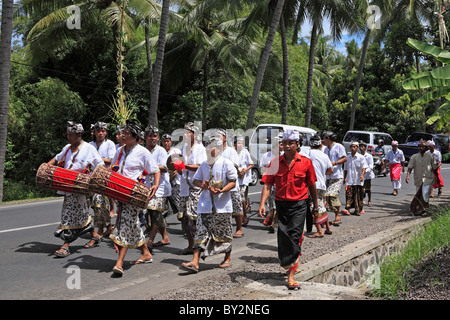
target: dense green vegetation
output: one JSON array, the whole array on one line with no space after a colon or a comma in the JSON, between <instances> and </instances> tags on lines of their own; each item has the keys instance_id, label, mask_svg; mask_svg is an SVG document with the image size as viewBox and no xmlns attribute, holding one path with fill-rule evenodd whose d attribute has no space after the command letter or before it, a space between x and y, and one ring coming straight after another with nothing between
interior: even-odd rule
<instances>
[{"instance_id":1,"label":"dense green vegetation","mask_svg":"<svg viewBox=\"0 0 450 320\"><path fill-rule=\"evenodd\" d=\"M90 141L89 125L101 119L115 128L120 118L113 109L118 97L123 97L132 115L145 126L149 121L152 80L160 27L161 2L148 0L80 2L81 20L80 29L67 28L67 6L76 2L61 0L21 0L15 10L11 72L4 201L20 198L17 183L33 187L36 170L42 162L47 162L66 144L65 125L67 120L80 121L87 130L84 139ZM346 52L338 52L335 41L341 40L344 31L350 32L362 39L366 33L367 1L302 1L286 0L264 73L253 123L285 123L304 126L309 92L311 104L310 126L318 130L334 130L341 139L349 127L359 66L364 51L363 68L355 112L354 129L389 132L396 140L403 141L412 131L434 131L436 127L425 123L440 104L434 101L423 104L413 103L424 91L405 91L402 82L418 72L435 69L438 62L431 57L423 55L406 44L407 37L417 39L439 46L440 42L437 19L433 12L440 1L419 1L410 8L404 4L411 1L370 1L382 9L381 26L371 33L367 48L353 39L346 43ZM215 127L246 129L255 81L277 0L247 1L199 0L181 1L171 1L157 113L158 125L163 134L182 127L186 121L202 121L204 129ZM312 89L307 91L309 55L313 52ZM298 21L309 21L318 31L301 30ZM322 33L326 19L331 23L331 35ZM448 132L448 126L442 126L439 132ZM344 3L346 8L338 7L338 3ZM114 139L114 128L109 136Z\"/></svg>"}]
</instances>

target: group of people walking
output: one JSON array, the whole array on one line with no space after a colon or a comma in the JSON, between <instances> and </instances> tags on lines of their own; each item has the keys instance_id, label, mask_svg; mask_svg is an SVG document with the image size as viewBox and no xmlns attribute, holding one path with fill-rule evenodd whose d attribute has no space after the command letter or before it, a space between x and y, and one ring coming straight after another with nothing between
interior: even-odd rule
<instances>
[{"instance_id":1,"label":"group of people walking","mask_svg":"<svg viewBox=\"0 0 450 320\"><path fill-rule=\"evenodd\" d=\"M112 271L119 276L124 273L123 264L128 248L140 248L141 256L131 263L136 265L152 263L152 248L171 244L167 228L166 215L169 209L178 216L188 244L179 254L192 255L192 259L179 265L182 269L196 273L200 271L200 259L219 254L225 255L219 267L226 268L231 266L232 240L243 236L243 228L248 222L248 189L253 161L244 145L244 137L234 136L234 148L228 145L225 129L208 130L200 141L201 133L192 121L184 125L183 146L181 150L172 146L172 137L167 134L160 136L159 128L149 125L143 130L136 121L127 121L125 125L117 129L116 145L108 137L109 129L107 123L97 122L91 127L93 140L87 144L82 138L84 131L82 124L67 122L67 145L48 164L80 172L91 172L98 166L104 166L128 178L145 184L152 194L146 209L97 194L90 196L65 192L60 224L55 234L64 243L54 254L60 258L70 255L70 244L83 234L89 232L92 238L83 247L90 248L99 244L103 238L109 237L114 243L118 257ZM336 141L336 134L330 131L312 136L309 141L310 148L307 153L300 152L303 138L298 131L287 130L272 139L272 149L260 159L263 186L258 212L268 226L277 227L278 253L281 266L288 271L288 288L293 289L300 287L294 277L298 269L305 221L310 214L318 232L307 235L316 239L332 233L330 226L338 226L342 223L341 214L349 215L353 207L355 215L364 214L365 195L371 207L371 181L374 177L372 156L366 152L366 143L353 141L348 155L344 147ZM431 177L427 170L439 168L429 141L430 153L416 157L411 158L406 183L413 169L415 183L422 181L420 192L424 203L428 203L429 188ZM391 175L395 195L401 187L397 162L404 173L402 154L393 141L393 151L386 155L385 162L392 166ZM345 209L340 210L339 193L344 184L346 197ZM334 211L335 219L331 222L328 218L327 209ZM161 240L155 243L155 236L161 233ZM90 214L90 207L94 212L94 220ZM111 220L115 215L116 223L112 225ZM237 228L233 232L233 219ZM416 178L422 173L423 179Z\"/></svg>"}]
</instances>

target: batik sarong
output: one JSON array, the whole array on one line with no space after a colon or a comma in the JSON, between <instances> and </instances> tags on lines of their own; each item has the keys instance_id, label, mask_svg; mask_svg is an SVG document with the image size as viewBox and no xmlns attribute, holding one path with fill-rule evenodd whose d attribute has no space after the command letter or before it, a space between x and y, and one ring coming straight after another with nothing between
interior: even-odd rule
<instances>
[{"instance_id":1,"label":"batik sarong","mask_svg":"<svg viewBox=\"0 0 450 320\"><path fill-rule=\"evenodd\" d=\"M327 179L326 184L327 188L325 194L326 200L328 204L332 209L336 211L341 205L341 203L339 199L339 193L343 183L343 178L338 178L340 179Z\"/></svg>"},{"instance_id":2,"label":"batik sarong","mask_svg":"<svg viewBox=\"0 0 450 320\"><path fill-rule=\"evenodd\" d=\"M307 210L307 200L295 201L280 201L276 200L276 208L278 215L278 230L277 234L278 248L278 255L281 267L285 269L288 269L292 267L296 264L297 260L301 254L301 243Z\"/></svg>"},{"instance_id":3,"label":"batik sarong","mask_svg":"<svg viewBox=\"0 0 450 320\"><path fill-rule=\"evenodd\" d=\"M111 218L109 213L110 211L109 204L109 200L104 195L98 194L94 194L92 198L91 204L91 208L93 208L94 214L94 222L95 226L102 225L109 225L111 222Z\"/></svg>"},{"instance_id":4,"label":"batik sarong","mask_svg":"<svg viewBox=\"0 0 450 320\"><path fill-rule=\"evenodd\" d=\"M138 207L132 205L119 202L118 204L116 225L110 237L116 244L122 247L131 248L136 248L142 246L145 242L145 238L144 233L140 226L139 213L142 212L142 209Z\"/></svg>"},{"instance_id":5,"label":"batik sarong","mask_svg":"<svg viewBox=\"0 0 450 320\"><path fill-rule=\"evenodd\" d=\"M348 210L352 208L356 209L355 210L355 213L358 214L363 210L364 196L364 190L363 186L357 185L349 185L351 186L346 186L346 204L345 208Z\"/></svg>"},{"instance_id":6,"label":"batik sarong","mask_svg":"<svg viewBox=\"0 0 450 320\"><path fill-rule=\"evenodd\" d=\"M196 224L197 231L194 238L194 249L201 249L201 256L204 260L208 256L231 252L233 235L232 230L232 213L222 213L212 212L214 213L203 214L199 214Z\"/></svg>"},{"instance_id":7,"label":"batik sarong","mask_svg":"<svg viewBox=\"0 0 450 320\"><path fill-rule=\"evenodd\" d=\"M180 209L183 213L183 216L181 220L181 224L182 230L186 233L190 233L193 238L196 234L196 230L197 210L198 202L202 189L198 188L189 188L189 196L180 197Z\"/></svg>"},{"instance_id":8,"label":"batik sarong","mask_svg":"<svg viewBox=\"0 0 450 320\"><path fill-rule=\"evenodd\" d=\"M233 209L232 216L238 216L243 215L243 208L241 194L239 190L235 191L230 191L231 198L232 202Z\"/></svg>"}]
</instances>

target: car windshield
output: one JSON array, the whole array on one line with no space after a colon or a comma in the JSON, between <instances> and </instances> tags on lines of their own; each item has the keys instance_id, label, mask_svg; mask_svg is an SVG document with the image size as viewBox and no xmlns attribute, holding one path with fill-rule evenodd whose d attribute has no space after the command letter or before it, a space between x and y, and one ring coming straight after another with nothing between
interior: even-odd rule
<instances>
[{"instance_id":1,"label":"car windshield","mask_svg":"<svg viewBox=\"0 0 450 320\"><path fill-rule=\"evenodd\" d=\"M408 136L407 142L418 141L422 140L421 139L425 141L432 140L432 136L431 134L423 133L413 133L409 138Z\"/></svg>"},{"instance_id":2,"label":"car windshield","mask_svg":"<svg viewBox=\"0 0 450 320\"><path fill-rule=\"evenodd\" d=\"M374 134L374 144L377 144L379 140L383 140L385 145L391 145L392 143L392 138L389 136L385 134Z\"/></svg>"},{"instance_id":3,"label":"car windshield","mask_svg":"<svg viewBox=\"0 0 450 320\"><path fill-rule=\"evenodd\" d=\"M370 134L366 133L351 132L347 132L346 136L344 137L344 141L346 142L355 141L359 141L361 140L365 142L366 143L370 143Z\"/></svg>"}]
</instances>

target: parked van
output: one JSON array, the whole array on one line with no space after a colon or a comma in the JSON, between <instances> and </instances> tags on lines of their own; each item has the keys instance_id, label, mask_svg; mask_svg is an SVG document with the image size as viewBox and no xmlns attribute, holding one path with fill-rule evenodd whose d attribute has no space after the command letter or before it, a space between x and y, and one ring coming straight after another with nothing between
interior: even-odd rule
<instances>
[{"instance_id":1,"label":"parked van","mask_svg":"<svg viewBox=\"0 0 450 320\"><path fill-rule=\"evenodd\" d=\"M302 134L303 138L303 144L302 151L308 153L309 145L309 138L318 131L310 128L297 126L293 126L281 124L259 124L253 132L250 138L249 143L249 150L253 160L255 164L254 168L258 170L258 174L261 178L261 172L259 172L259 166L259 162L263 154L271 150L272 142L272 138L277 136L288 129L292 129L297 131Z\"/></svg>"},{"instance_id":2,"label":"parked van","mask_svg":"<svg viewBox=\"0 0 450 320\"><path fill-rule=\"evenodd\" d=\"M374 150L377 147L379 139L384 141L384 146L385 154L392 148L391 144L393 140L390 134L386 133L369 131L348 131L345 135L342 143L344 146L347 153L351 152L350 151L350 141L358 141L363 140L367 145L367 152L372 154Z\"/></svg>"}]
</instances>

